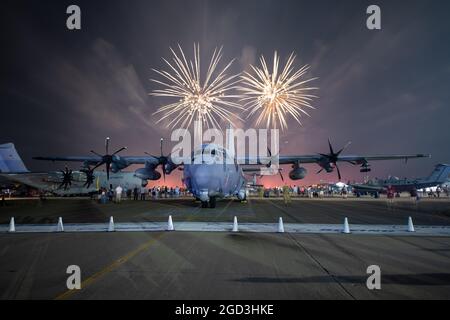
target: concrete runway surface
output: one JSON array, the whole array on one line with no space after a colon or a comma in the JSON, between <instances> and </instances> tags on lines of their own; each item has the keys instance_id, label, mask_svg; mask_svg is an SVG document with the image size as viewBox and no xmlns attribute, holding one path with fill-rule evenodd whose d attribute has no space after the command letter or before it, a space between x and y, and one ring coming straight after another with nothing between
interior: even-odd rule
<instances>
[{"instance_id":1,"label":"concrete runway surface","mask_svg":"<svg viewBox=\"0 0 450 320\"><path fill-rule=\"evenodd\" d=\"M326 234L198 232L180 232L59 233L0 234L0 299L450 299L450 237L411 237L387 235ZM88 199L87 200L10 201L6 207L0 207L0 223L7 224L10 216L15 216L17 223L56 223L58 215L69 223L104 223L112 214L117 222L165 221L170 213L176 221L230 221L236 214L240 222L259 223L275 222L280 215L287 223L341 223L345 215L351 222L365 224L404 224L408 216L412 216L416 224L450 226L449 200L422 200L417 208L410 200L400 200L389 211L384 200L297 200L287 207L279 200L251 200L246 204L230 201L219 202L216 209L199 209L200 205L188 200L167 200L100 205ZM80 265L82 277L82 290L68 291L66 287L66 268L70 265ZM365 284L368 276L367 267L375 264L381 267L381 290L368 290Z\"/></svg>"}]
</instances>

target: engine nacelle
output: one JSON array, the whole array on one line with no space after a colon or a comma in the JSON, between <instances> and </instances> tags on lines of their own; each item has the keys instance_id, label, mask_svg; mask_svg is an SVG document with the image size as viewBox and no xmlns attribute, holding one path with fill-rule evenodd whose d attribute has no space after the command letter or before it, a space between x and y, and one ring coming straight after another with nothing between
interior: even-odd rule
<instances>
[{"instance_id":1,"label":"engine nacelle","mask_svg":"<svg viewBox=\"0 0 450 320\"><path fill-rule=\"evenodd\" d=\"M301 167L296 167L298 168L295 168L291 171L289 172L289 176L291 180L298 180L303 179L305 178L307 174L307 170L305 168Z\"/></svg>"},{"instance_id":2,"label":"engine nacelle","mask_svg":"<svg viewBox=\"0 0 450 320\"><path fill-rule=\"evenodd\" d=\"M161 178L161 174L159 172L152 168L141 168L136 170L134 175L138 178L142 179L143 180L150 180L155 181L153 180L158 180Z\"/></svg>"}]
</instances>

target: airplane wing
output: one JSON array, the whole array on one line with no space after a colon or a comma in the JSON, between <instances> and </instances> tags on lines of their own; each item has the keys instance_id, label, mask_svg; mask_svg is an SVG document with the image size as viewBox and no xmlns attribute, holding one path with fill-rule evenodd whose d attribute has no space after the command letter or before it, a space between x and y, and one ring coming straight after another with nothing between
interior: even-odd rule
<instances>
[{"instance_id":1,"label":"airplane wing","mask_svg":"<svg viewBox=\"0 0 450 320\"><path fill-rule=\"evenodd\" d=\"M34 160L55 161L76 162L82 162L93 163L91 164L97 163L101 161L101 157L95 156L77 156L57 157L42 157L38 156L40 157L33 157Z\"/></svg>"},{"instance_id":2,"label":"airplane wing","mask_svg":"<svg viewBox=\"0 0 450 320\"><path fill-rule=\"evenodd\" d=\"M38 156L40 157L33 157L34 160L54 161L63 162L83 162L94 165L102 161L102 157L96 156L76 156L54 157L44 157ZM159 163L158 158L151 156L121 156L117 158L118 160L128 164L128 165L137 164L154 163L155 165Z\"/></svg>"},{"instance_id":3,"label":"airplane wing","mask_svg":"<svg viewBox=\"0 0 450 320\"><path fill-rule=\"evenodd\" d=\"M392 160L404 160L406 161L410 159L421 158L431 158L431 155L427 154L414 154L410 155L382 155L366 156L350 155L344 156L340 156L338 157L338 161L344 162L348 162L357 164L361 164L365 163L369 161Z\"/></svg>"},{"instance_id":4,"label":"airplane wing","mask_svg":"<svg viewBox=\"0 0 450 320\"><path fill-rule=\"evenodd\" d=\"M413 154L411 155L377 155L373 156L355 155L344 155L336 157L336 162L348 162L354 164L362 164L366 163L370 161L391 160L405 160L417 158L428 158L432 156L425 154ZM318 154L316 155L296 155L288 156L280 155L278 159L279 164L305 164L326 162L330 160L328 157ZM256 164L261 165L269 163L271 160L276 161L275 157L260 157L256 158L252 157L245 157L243 158L237 158L238 163L246 165Z\"/></svg>"},{"instance_id":5,"label":"airplane wing","mask_svg":"<svg viewBox=\"0 0 450 320\"><path fill-rule=\"evenodd\" d=\"M378 186L361 184L360 184L349 184L358 192L382 192L386 189L382 186Z\"/></svg>"}]
</instances>

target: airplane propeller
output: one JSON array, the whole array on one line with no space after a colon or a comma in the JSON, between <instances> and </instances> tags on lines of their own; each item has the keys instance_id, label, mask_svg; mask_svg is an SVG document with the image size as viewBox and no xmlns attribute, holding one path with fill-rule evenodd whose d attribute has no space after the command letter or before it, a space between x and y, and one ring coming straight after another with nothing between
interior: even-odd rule
<instances>
[{"instance_id":1,"label":"airplane propeller","mask_svg":"<svg viewBox=\"0 0 450 320\"><path fill-rule=\"evenodd\" d=\"M267 165L268 168L270 168L272 164L272 154L270 148L267 148L269 157L271 159L269 163ZM285 181L283 176L282 173L282 169L280 168L279 167L278 172L283 183Z\"/></svg>"},{"instance_id":2,"label":"airplane propeller","mask_svg":"<svg viewBox=\"0 0 450 320\"><path fill-rule=\"evenodd\" d=\"M170 161L169 156L164 156L163 151L163 143L164 139L162 137L160 140L160 156L155 156L147 152L144 153L148 155L149 155L159 160L157 166L161 165L162 166L162 170L164 182L166 179L166 166L169 162Z\"/></svg>"},{"instance_id":3,"label":"airplane propeller","mask_svg":"<svg viewBox=\"0 0 450 320\"><path fill-rule=\"evenodd\" d=\"M79 170L84 173L85 173L86 177L86 182L82 186L88 189L94 182L95 178L94 173L94 169L86 168Z\"/></svg>"},{"instance_id":4,"label":"airplane propeller","mask_svg":"<svg viewBox=\"0 0 450 320\"><path fill-rule=\"evenodd\" d=\"M339 168L337 164L339 156L351 143L352 142L349 142L341 149L337 152L334 152L333 148L331 144L330 139L328 139L329 151L331 152L328 154L319 153L319 155L320 155L326 159L328 164L333 164L336 168L338 175L339 180L341 180L341 174ZM324 169L323 166L317 173L317 174L321 173Z\"/></svg>"},{"instance_id":5,"label":"airplane propeller","mask_svg":"<svg viewBox=\"0 0 450 320\"><path fill-rule=\"evenodd\" d=\"M107 180L109 180L111 165L114 161L114 156L123 151L127 149L127 147L123 147L111 154L109 154L109 143L110 139L108 136L105 141L105 151L106 151L105 155L101 155L98 153L92 150L90 152L96 155L101 158L101 161L96 164L92 169L92 171L104 164L106 165Z\"/></svg>"},{"instance_id":6,"label":"airplane propeller","mask_svg":"<svg viewBox=\"0 0 450 320\"><path fill-rule=\"evenodd\" d=\"M64 190L66 190L71 186L73 178L72 171L66 165L65 170L61 170L62 176L62 181L58 188L60 189L64 188Z\"/></svg>"}]
</instances>

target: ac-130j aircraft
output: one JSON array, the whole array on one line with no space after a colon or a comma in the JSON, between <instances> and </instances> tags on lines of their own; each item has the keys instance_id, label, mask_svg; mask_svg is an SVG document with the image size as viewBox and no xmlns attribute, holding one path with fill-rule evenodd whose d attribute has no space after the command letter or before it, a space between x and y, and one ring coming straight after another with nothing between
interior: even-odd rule
<instances>
[{"instance_id":1,"label":"ac-130j aircraft","mask_svg":"<svg viewBox=\"0 0 450 320\"><path fill-rule=\"evenodd\" d=\"M232 155L236 154L221 146L213 144L204 144L192 153L192 161L188 163L175 164L170 155L163 155L163 139L161 139L161 153L159 157L148 154L144 156L122 156L118 154L127 148L123 147L112 153L109 153L109 144L110 138L106 138L104 156L92 150L93 156L41 157L34 157L33 159L40 160L74 162L82 162L85 170L90 172L105 164L108 178L111 172L116 173L134 164L141 164L146 165L133 173L136 177L142 179L143 183L148 180L159 180L162 175L156 170L161 165L164 178L174 170L178 168L183 171L183 182L192 195L202 202L202 207L215 207L216 199L236 196L239 200L246 200L246 186L247 182L244 175L246 163L241 166ZM345 162L360 166L360 172L370 172L369 161L390 160L402 159L406 160L414 158L426 158L431 156L423 154L403 155L364 156L356 155L345 155L341 154L348 145L336 152L335 152L329 140L329 154L286 156L280 155L277 159L280 165L292 164L292 170L288 173L291 180L299 180L305 178L307 170L300 165L315 163L321 167L318 173L324 170L329 173L336 170L340 181L341 175L338 165L339 162ZM257 165L265 165L273 158L270 156L268 161L259 157ZM211 164L210 157L214 158L215 163ZM230 148L234 149L234 142Z\"/></svg>"}]
</instances>

